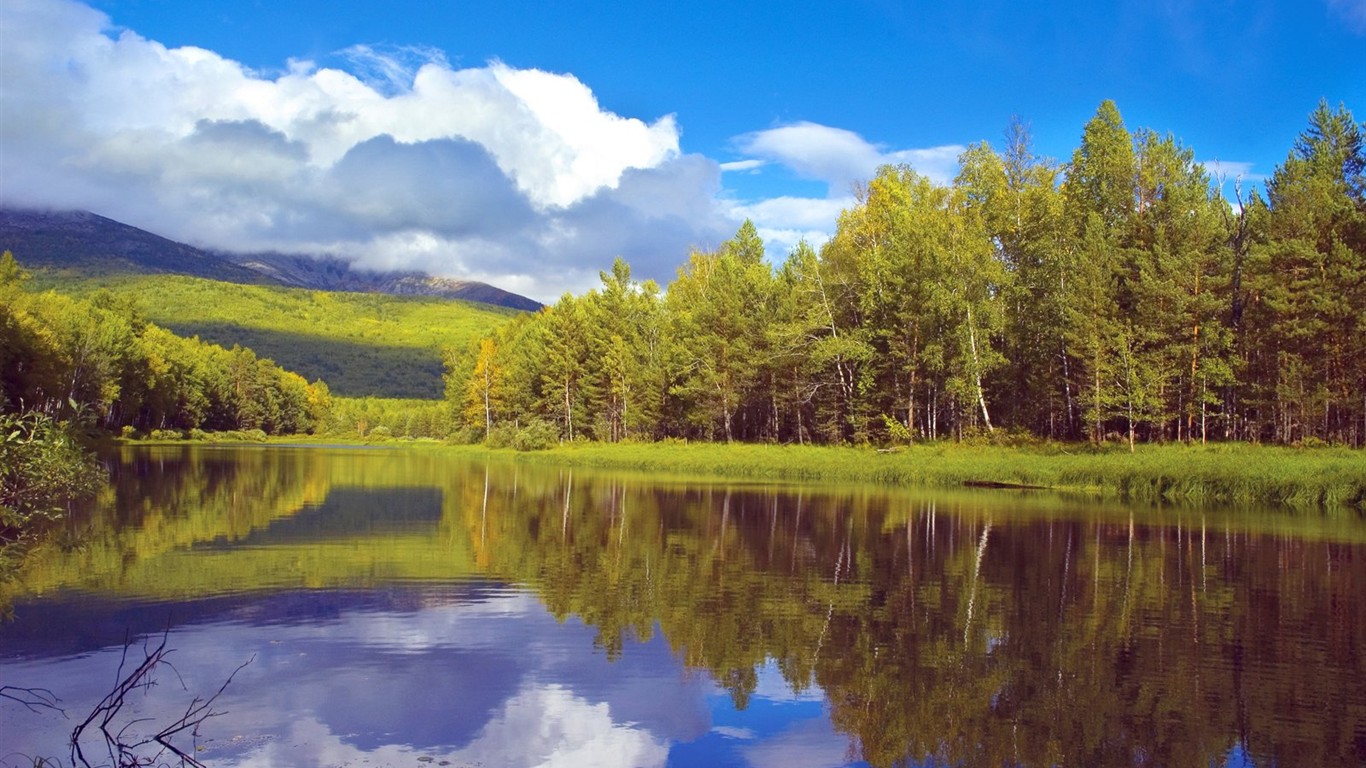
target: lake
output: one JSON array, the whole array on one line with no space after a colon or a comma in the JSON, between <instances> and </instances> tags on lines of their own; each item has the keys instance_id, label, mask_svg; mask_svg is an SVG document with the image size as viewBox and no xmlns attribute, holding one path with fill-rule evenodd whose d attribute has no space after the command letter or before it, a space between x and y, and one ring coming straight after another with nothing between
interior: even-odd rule
<instances>
[{"instance_id":1,"label":"lake","mask_svg":"<svg viewBox=\"0 0 1366 768\"><path fill-rule=\"evenodd\" d=\"M152 687L131 692L112 721L128 741L145 738L230 681L212 705L215 715L174 742L210 766L1195 766L1366 766L1366 523L1353 513L1135 508L1018 491L930 492L869 487L744 484L600 473L510 462L483 464L426 450L197 446L123 449L111 459L112 485L15 579L0 586L0 685L49 688L66 714L0 699L0 766L32 766L43 755L70 765L70 732L114 686L137 663L163 639L168 653ZM88 731L82 742L92 764L110 763L102 738Z\"/></svg>"}]
</instances>

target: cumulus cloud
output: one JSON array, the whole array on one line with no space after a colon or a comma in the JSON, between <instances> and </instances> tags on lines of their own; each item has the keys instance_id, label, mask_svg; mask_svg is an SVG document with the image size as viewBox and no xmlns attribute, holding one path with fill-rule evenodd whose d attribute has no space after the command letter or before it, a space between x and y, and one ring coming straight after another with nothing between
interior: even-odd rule
<instances>
[{"instance_id":1,"label":"cumulus cloud","mask_svg":"<svg viewBox=\"0 0 1366 768\"><path fill-rule=\"evenodd\" d=\"M359 44L342 52L349 71L292 59L282 73L264 74L202 48L168 48L131 30L115 30L106 15L70 0L7 0L0 9L5 36L0 62L6 75L0 97L0 204L88 209L180 240L222 249L334 253L371 266L415 268L446 276L481 279L543 299L589 286L616 255L625 256L643 276L665 278L692 245L718 241L736 226L717 200L721 168L706 158L680 152L678 127L672 115L648 121L604 111L588 87L571 75L511 67L497 62L479 68L453 69L439 51L420 48L384 49Z\"/></svg>"}]
</instances>

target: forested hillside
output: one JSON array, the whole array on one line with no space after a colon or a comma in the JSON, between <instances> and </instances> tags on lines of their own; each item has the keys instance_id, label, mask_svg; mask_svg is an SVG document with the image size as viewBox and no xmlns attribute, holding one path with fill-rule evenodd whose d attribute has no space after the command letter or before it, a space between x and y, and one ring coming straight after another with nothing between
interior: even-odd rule
<instances>
[{"instance_id":1,"label":"forested hillside","mask_svg":"<svg viewBox=\"0 0 1366 768\"><path fill-rule=\"evenodd\" d=\"M1346 108L1321 103L1260 196L1231 180L1212 180L1193 152L1169 135L1127 129L1116 106L1107 100L1087 124L1069 163L1035 155L1025 126L1013 124L1001 149L980 143L964 152L953 184L939 185L907 167L886 167L862 189L858 205L842 214L835 236L819 250L799 245L776 269L764 260L763 244L749 222L715 252L694 252L667 289L632 280L628 264L619 260L598 289L513 320L466 350L451 368L447 390L468 426L489 432L553 426L566 439L682 438L795 442L893 442L996 433L1091 441L1237 440L1362 445L1366 440L1366 158L1362 127Z\"/></svg>"},{"instance_id":2,"label":"forested hillside","mask_svg":"<svg viewBox=\"0 0 1366 768\"><path fill-rule=\"evenodd\" d=\"M129 275L89 279L57 279L39 274L35 284L85 299L103 293L135 308L144 318L181 335L228 347L239 344L310 380L325 380L334 394L352 397L368 396L439 399L442 393L442 347L464 344L490 331L516 313L512 310L448 299L316 291L268 286L235 284L176 275Z\"/></svg>"},{"instance_id":3,"label":"forested hillside","mask_svg":"<svg viewBox=\"0 0 1366 768\"><path fill-rule=\"evenodd\" d=\"M225 348L196 339L180 337L148 321L134 302L110 293L99 293L86 300L54 293L26 291L27 275L8 251L0 255L0 412L36 413L63 422L103 429L249 431L263 435L308 432L328 417L331 398L325 383L312 383L241 347Z\"/></svg>"},{"instance_id":4,"label":"forested hillside","mask_svg":"<svg viewBox=\"0 0 1366 768\"><path fill-rule=\"evenodd\" d=\"M198 337L181 336L150 320L135 291L93 290L83 297L35 289L29 275L7 250L0 255L0 418L23 429L6 439L8 444L51 432L56 446L66 432L99 432L160 438L202 438L217 432L217 439L263 439L268 435L314 434L359 437L445 437L452 431L448 407L442 400L337 396L323 379L308 380L248 346L215 344ZM207 292L176 294L183 300L196 296L222 313L240 309L225 297L239 286L182 278L164 278L187 281ZM275 308L247 307L278 324L289 322L300 304L296 292L265 292L282 300ZM294 354L334 350L340 345L303 336ZM435 344L442 330L410 323L413 338ZM358 365L378 377L385 375L361 349ZM413 363L394 355L396 380ZM436 351L415 347L398 352L440 357ZM445 326L458 333L463 326L454 321ZM318 300L326 304L333 295L320 293ZM369 297L383 305L386 297Z\"/></svg>"}]
</instances>

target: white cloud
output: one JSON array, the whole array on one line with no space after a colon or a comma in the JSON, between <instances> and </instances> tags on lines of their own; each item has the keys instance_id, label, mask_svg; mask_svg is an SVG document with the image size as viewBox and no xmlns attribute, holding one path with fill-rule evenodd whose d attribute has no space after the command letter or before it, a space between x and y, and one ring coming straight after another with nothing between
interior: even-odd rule
<instances>
[{"instance_id":1,"label":"white cloud","mask_svg":"<svg viewBox=\"0 0 1366 768\"><path fill-rule=\"evenodd\" d=\"M857 759L856 749L847 736L835 732L826 718L797 721L782 732L763 741L744 747L742 751L748 764L754 768L823 768L845 765Z\"/></svg>"},{"instance_id":2,"label":"white cloud","mask_svg":"<svg viewBox=\"0 0 1366 768\"><path fill-rule=\"evenodd\" d=\"M112 30L107 16L70 0L7 0L0 9L6 39L0 57L5 76L0 102L0 203L87 209L173 238L229 250L331 251L372 265L426 269L436 274L484 280L543 299L586 287L616 255L668 269L637 269L642 276L667 277L691 245L725 237L735 228L716 200L721 168L708 159L681 154L678 128L672 115L648 122L603 111L590 89L571 75L513 68L497 62L479 68L453 69L439 51L420 48L381 49L357 44L342 53L352 72L292 59L281 73L261 74L204 48L170 48L132 32Z\"/></svg>"},{"instance_id":3,"label":"white cloud","mask_svg":"<svg viewBox=\"0 0 1366 768\"><path fill-rule=\"evenodd\" d=\"M615 722L606 704L589 702L558 685L526 688L505 703L501 711L490 720L473 742L458 753L458 760L482 765L573 766L664 766L668 757L668 744L645 731Z\"/></svg>"},{"instance_id":4,"label":"white cloud","mask_svg":"<svg viewBox=\"0 0 1366 768\"><path fill-rule=\"evenodd\" d=\"M422 65L430 63L447 65L447 58L440 50L424 46L405 46L381 48L365 44L357 44L340 51L341 56L347 60L356 76L374 89L390 95L406 91L416 72Z\"/></svg>"},{"instance_id":5,"label":"white cloud","mask_svg":"<svg viewBox=\"0 0 1366 768\"><path fill-rule=\"evenodd\" d=\"M765 161L756 159L746 159L748 160L733 161L720 164L721 170L725 172L738 172L755 171L767 164Z\"/></svg>"},{"instance_id":6,"label":"white cloud","mask_svg":"<svg viewBox=\"0 0 1366 768\"><path fill-rule=\"evenodd\" d=\"M854 197L822 198L807 198L783 196L737 205L734 210L737 217L763 221L777 227L801 229L820 229L831 225L842 211L855 205Z\"/></svg>"},{"instance_id":7,"label":"white cloud","mask_svg":"<svg viewBox=\"0 0 1366 768\"><path fill-rule=\"evenodd\" d=\"M840 212L857 204L853 196L834 198L808 198L783 196L746 203L734 204L731 215L738 219L748 218L754 222L759 235L765 242L766 250L775 261L780 260L803 240L817 250L831 237Z\"/></svg>"},{"instance_id":8,"label":"white cloud","mask_svg":"<svg viewBox=\"0 0 1366 768\"><path fill-rule=\"evenodd\" d=\"M802 176L825 182L835 194L843 194L854 184L870 179L880 165L906 163L938 183L947 183L956 172L957 158L966 147L959 145L948 145L939 147L890 151L871 143L855 132L810 122L800 122L740 136L735 141L742 152L782 164Z\"/></svg>"},{"instance_id":9,"label":"white cloud","mask_svg":"<svg viewBox=\"0 0 1366 768\"><path fill-rule=\"evenodd\" d=\"M751 133L737 138L737 145L742 152L782 164L804 177L824 182L832 187L846 187L855 182L869 178L880 163L881 155L877 148L852 131L806 122L793 124Z\"/></svg>"}]
</instances>

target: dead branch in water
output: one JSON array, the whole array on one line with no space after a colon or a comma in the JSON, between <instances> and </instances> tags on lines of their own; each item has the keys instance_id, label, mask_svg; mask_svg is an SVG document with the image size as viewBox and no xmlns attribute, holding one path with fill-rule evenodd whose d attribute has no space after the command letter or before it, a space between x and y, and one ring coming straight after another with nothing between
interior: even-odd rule
<instances>
[{"instance_id":1,"label":"dead branch in water","mask_svg":"<svg viewBox=\"0 0 1366 768\"><path fill-rule=\"evenodd\" d=\"M167 754L179 759L181 767L206 768L193 755L175 744L174 739L186 733L197 740L199 726L209 719L225 713L213 709L213 704L242 669L254 660L254 656L233 671L214 694L205 699L195 696L179 717L149 736L137 735L133 730L138 724L147 722L149 718L122 719L121 713L129 695L139 690L145 691L156 685L155 672L162 666L170 668L185 689L184 681L167 658L172 651L167 649L168 630L155 648L149 648L145 641L143 648L144 659L125 676L123 672L129 661L128 656L131 643L125 643L117 674L118 681L114 687L73 731L71 738L71 765L94 768L85 755L80 742L89 728L95 727L104 740L103 746L112 765L118 768L131 768L154 765Z\"/></svg>"}]
</instances>

